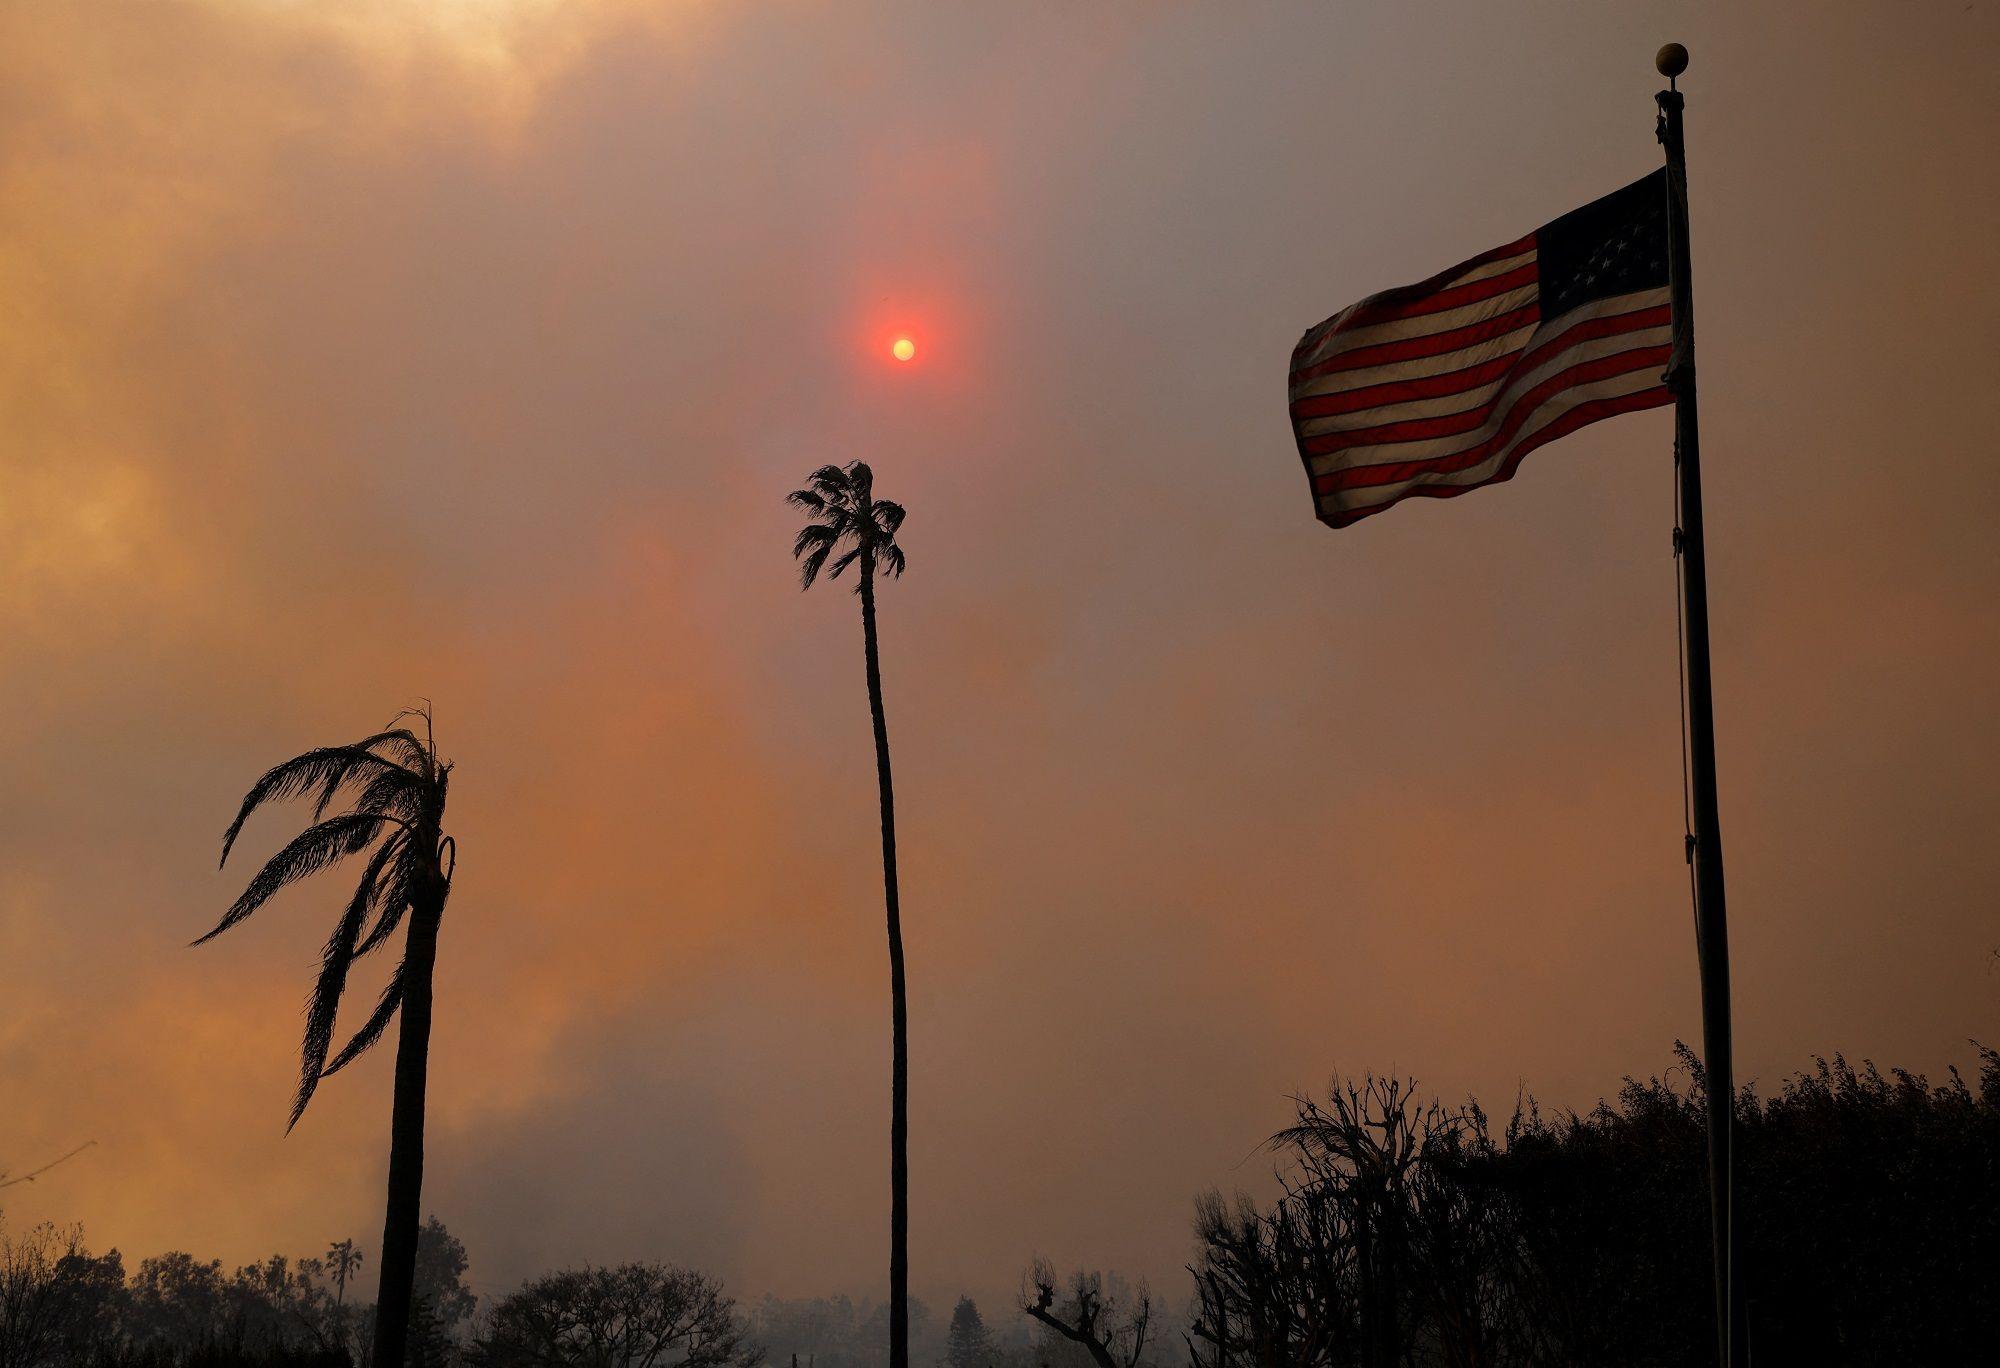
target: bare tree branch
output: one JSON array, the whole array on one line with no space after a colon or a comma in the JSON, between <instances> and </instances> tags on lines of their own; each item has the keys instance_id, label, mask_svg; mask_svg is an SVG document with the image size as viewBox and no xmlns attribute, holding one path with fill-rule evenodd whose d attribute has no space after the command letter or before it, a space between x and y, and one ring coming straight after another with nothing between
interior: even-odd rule
<instances>
[{"instance_id":1,"label":"bare tree branch","mask_svg":"<svg viewBox=\"0 0 2000 1368\"><path fill-rule=\"evenodd\" d=\"M96 1140L89 1140L54 1160L18 1177L8 1178L4 1170L0 1170L0 1189L23 1183L31 1183L40 1175L47 1172L87 1149L96 1145Z\"/></svg>"}]
</instances>

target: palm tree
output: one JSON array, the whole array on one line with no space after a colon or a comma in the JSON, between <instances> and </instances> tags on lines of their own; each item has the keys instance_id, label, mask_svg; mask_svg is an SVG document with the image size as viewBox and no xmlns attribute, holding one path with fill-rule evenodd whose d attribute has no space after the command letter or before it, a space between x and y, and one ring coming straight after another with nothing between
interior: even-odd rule
<instances>
[{"instance_id":1,"label":"palm tree","mask_svg":"<svg viewBox=\"0 0 2000 1368\"><path fill-rule=\"evenodd\" d=\"M908 1368L908 1218L907 1011L897 875L893 790L878 654L875 591L876 571L900 577L906 558L894 538L906 515L901 505L874 498L870 466L856 460L844 468L827 465L811 474L807 487L789 493L786 501L813 518L797 535L792 554L799 561L803 588L810 588L824 567L832 579L858 563L867 681L876 754L892 999L892 1051L890 1333L890 1368Z\"/></svg>"},{"instance_id":2,"label":"palm tree","mask_svg":"<svg viewBox=\"0 0 2000 1368\"><path fill-rule=\"evenodd\" d=\"M337 1284L336 1301L332 1316L340 1347L345 1352L349 1346L348 1330L349 1314L344 1305L345 1286L348 1280L357 1273L364 1257L350 1238L330 1243L326 1258Z\"/></svg>"},{"instance_id":3,"label":"palm tree","mask_svg":"<svg viewBox=\"0 0 2000 1368\"><path fill-rule=\"evenodd\" d=\"M344 1293L346 1282L363 1261L363 1256L351 1239L344 1239L330 1244L327 1255L328 1263L336 1279L338 1289L336 1305L344 1304Z\"/></svg>"},{"instance_id":4,"label":"palm tree","mask_svg":"<svg viewBox=\"0 0 2000 1368\"><path fill-rule=\"evenodd\" d=\"M223 864L249 815L262 804L313 795L313 823L267 862L213 930L193 943L200 945L249 917L279 890L374 846L355 890L323 951L322 966L307 1007L299 1085L287 1130L298 1123L320 1080L340 1070L375 1044L401 1011L394 1087L387 1200L372 1362L387 1368L404 1363L417 1244L433 973L439 929L455 866L455 842L441 830L451 764L439 761L428 708L401 713L386 730L350 745L311 750L270 770L251 788L223 840ZM388 941L406 919L403 956L371 1016L329 1063L335 1020L352 963ZM354 794L347 811L327 818L326 811L345 789ZM423 721L424 737L397 725L408 717Z\"/></svg>"}]
</instances>

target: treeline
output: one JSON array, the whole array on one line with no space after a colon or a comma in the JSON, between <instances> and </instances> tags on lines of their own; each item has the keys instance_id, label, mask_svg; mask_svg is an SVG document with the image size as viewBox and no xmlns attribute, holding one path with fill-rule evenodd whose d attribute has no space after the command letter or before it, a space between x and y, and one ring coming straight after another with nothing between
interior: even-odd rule
<instances>
[{"instance_id":1,"label":"treeline","mask_svg":"<svg viewBox=\"0 0 2000 1368\"><path fill-rule=\"evenodd\" d=\"M1198 1204L1193 1320L1184 1345L1156 1360L1208 1368L1458 1365L1698 1365L1714 1361L1703 1070L1682 1046L1677 1077L1628 1082L1617 1099L1582 1115L1545 1116L1526 1101L1497 1135L1481 1108L1420 1102L1410 1083L1369 1077L1334 1084L1325 1100L1301 1099L1296 1124L1273 1138L1285 1191L1268 1206L1211 1194ZM1910 1073L1822 1061L1766 1098L1738 1090L1739 1219L1753 1354L1774 1361L1848 1365L1974 1362L2000 1358L2000 1055L1983 1048L1977 1089L1954 1073L1940 1086Z\"/></svg>"},{"instance_id":2,"label":"treeline","mask_svg":"<svg viewBox=\"0 0 2000 1368\"><path fill-rule=\"evenodd\" d=\"M225 1273L222 1264L177 1251L144 1260L128 1275L119 1250L93 1255L78 1228L42 1224L13 1235L0 1225L0 1368L372 1368L374 1306L347 1298L360 1261L350 1240L332 1245L326 1255L291 1260L281 1255ZM476 1313L477 1299L464 1282L467 1262L463 1245L433 1217L420 1230L407 1368L541 1368L562 1363L617 1368L746 1368L762 1360L720 1284L696 1271L649 1263L565 1270L538 1277Z\"/></svg>"},{"instance_id":3,"label":"treeline","mask_svg":"<svg viewBox=\"0 0 2000 1368\"><path fill-rule=\"evenodd\" d=\"M1399 1078L1336 1079L1324 1097L1298 1099L1296 1122L1269 1140L1281 1190L1270 1202L1210 1193L1196 1200L1191 1288L1163 1309L1142 1284L1033 1264L1016 1305L989 1321L968 1298L940 1321L912 1302L913 1361L953 1368L1522 1368L1614 1364L1648 1368L1712 1363L1703 1073L1684 1047L1677 1067L1583 1113L1544 1114L1527 1098L1499 1128L1476 1103L1446 1107ZM1981 1048L1977 1085L1825 1060L1765 1097L1739 1092L1739 1188L1753 1350L1771 1361L1848 1365L1974 1362L2000 1356L2000 1054ZM78 1233L44 1226L0 1238L0 1368L368 1368L370 1307L350 1297L359 1260L347 1241L312 1259L273 1258L230 1273L179 1252L145 1260L128 1273L118 1252L90 1254ZM838 1298L759 1302L740 1313L714 1279L654 1263L553 1272L475 1310L463 1247L434 1218L422 1228L409 1365L479 1368L748 1368L871 1368L887 1361L888 1307Z\"/></svg>"},{"instance_id":4,"label":"treeline","mask_svg":"<svg viewBox=\"0 0 2000 1368\"><path fill-rule=\"evenodd\" d=\"M1498 1132L1480 1107L1424 1101L1411 1081L1370 1076L1334 1081L1324 1098L1299 1098L1295 1123L1270 1139L1282 1192L1268 1203L1210 1193L1197 1201L1192 1298L1184 1330L1163 1333L1147 1297L1114 1295L1094 1274L1061 1280L1044 1264L1030 1274L1021 1308L1059 1336L1022 1363L1101 1368L1694 1368L1714 1362L1703 1069L1683 1045L1668 1079L1628 1080L1616 1099L1583 1114L1546 1115L1525 1098ZM1982 1047L1976 1089L1953 1071L1941 1086L1906 1072L1822 1060L1766 1098L1738 1089L1739 1212L1753 1353L1759 1361L1856 1366L2000 1362L2000 1055Z\"/></svg>"},{"instance_id":5,"label":"treeline","mask_svg":"<svg viewBox=\"0 0 2000 1368\"><path fill-rule=\"evenodd\" d=\"M355 1297L362 1259L351 1240L336 1242L322 1255L293 1259L278 1255L225 1273L223 1263L176 1251L144 1259L129 1274L120 1250L92 1254L80 1227L43 1224L15 1233L0 1225L0 1368L330 1368L366 1363L375 1307ZM428 1365L450 1361L477 1301L463 1280L468 1263L463 1245L433 1217L420 1229L410 1362Z\"/></svg>"}]
</instances>

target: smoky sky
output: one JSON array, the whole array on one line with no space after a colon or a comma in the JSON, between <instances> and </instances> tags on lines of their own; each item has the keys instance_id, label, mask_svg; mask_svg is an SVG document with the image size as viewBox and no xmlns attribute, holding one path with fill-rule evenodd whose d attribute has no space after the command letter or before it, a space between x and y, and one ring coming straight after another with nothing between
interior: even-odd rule
<instances>
[{"instance_id":1,"label":"smoky sky","mask_svg":"<svg viewBox=\"0 0 2000 1368\"><path fill-rule=\"evenodd\" d=\"M914 1291L1002 1299L1034 1253L1144 1275L1177 1297L1193 1194L1263 1181L1255 1145L1334 1070L1402 1070L1441 1095L1585 1107L1700 1034L1681 819L1668 414L1605 422L1535 454L1512 484L1329 532L1315 524L1284 416L1283 364L1299 331L1342 305L1507 240L1654 167L1652 52L1685 41L1720 772L1742 1078L1767 1086L1833 1050L1939 1073L1996 1034L2000 577L1988 394L1996 347L1993 11L1956 6L1222 5L24 3L0 13L0 1166L18 1171L88 1138L99 1146L6 1200L8 1221L82 1220L94 1245L248 1259L377 1235L389 1105L387 1049L330 1082L287 1138L301 1004L341 888L309 885L194 951L249 870L213 864L240 794L269 763L433 701L461 856L439 962L425 1205L467 1240L482 1293L559 1262L654 1257L700 1264L743 1293L879 1295L886 1240L887 972L857 610L842 585L798 593L781 495L817 464L865 458L908 516L908 577L882 591L886 698L897 772L911 994ZM268 853L302 814L253 821L243 855ZM917 338L917 364L887 361L890 329Z\"/></svg>"}]
</instances>

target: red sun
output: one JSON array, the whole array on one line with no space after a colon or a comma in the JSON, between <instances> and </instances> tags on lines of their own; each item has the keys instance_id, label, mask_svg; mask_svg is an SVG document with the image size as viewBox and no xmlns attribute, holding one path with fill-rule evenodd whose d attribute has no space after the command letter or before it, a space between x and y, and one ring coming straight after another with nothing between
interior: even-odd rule
<instances>
[{"instance_id":1,"label":"red sun","mask_svg":"<svg viewBox=\"0 0 2000 1368\"><path fill-rule=\"evenodd\" d=\"M890 353L897 361L907 363L915 357L916 349L913 340L906 336L900 336L895 339L890 348Z\"/></svg>"}]
</instances>

